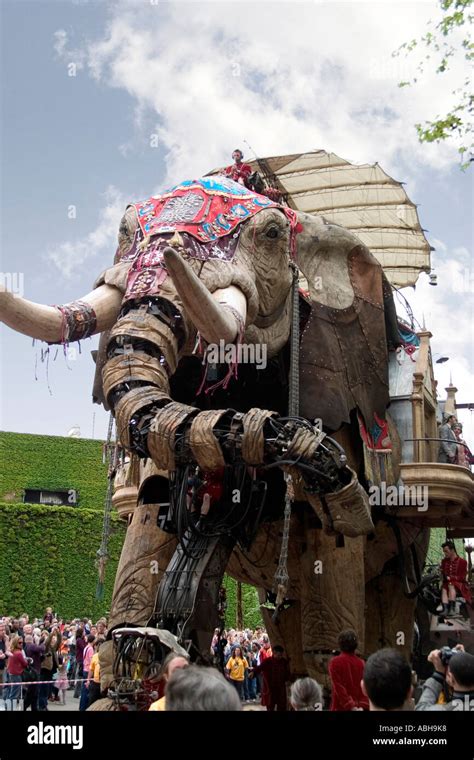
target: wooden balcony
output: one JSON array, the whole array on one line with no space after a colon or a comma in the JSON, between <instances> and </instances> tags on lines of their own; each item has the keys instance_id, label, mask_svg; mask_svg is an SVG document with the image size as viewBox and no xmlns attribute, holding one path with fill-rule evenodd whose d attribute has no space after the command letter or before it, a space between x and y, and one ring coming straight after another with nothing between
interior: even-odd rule
<instances>
[{"instance_id":1,"label":"wooden balcony","mask_svg":"<svg viewBox=\"0 0 474 760\"><path fill-rule=\"evenodd\" d=\"M415 519L427 527L443 527L461 532L466 537L474 536L474 476L468 467L437 462L439 445L437 418L438 401L437 396L437 385L434 375L430 344L431 333L425 329L418 333L419 346L412 372L404 374L404 385L400 392L400 380L395 385L394 401L399 404L398 412L403 439L403 459L400 468L400 477L405 490L409 489L416 498L399 500L400 506L385 507L385 511L400 518ZM444 408L447 413L456 414L456 388L450 383ZM423 495L422 508L418 503Z\"/></svg>"},{"instance_id":2,"label":"wooden balcony","mask_svg":"<svg viewBox=\"0 0 474 760\"><path fill-rule=\"evenodd\" d=\"M394 508L389 508L392 514L396 513L397 517L415 518L426 527L444 527L462 529L474 537L474 477L468 468L450 464L444 464L433 462L418 462L414 463L401 463L401 478L406 488L414 489L413 493L424 493L427 498L427 508L418 506L401 506Z\"/></svg>"}]
</instances>

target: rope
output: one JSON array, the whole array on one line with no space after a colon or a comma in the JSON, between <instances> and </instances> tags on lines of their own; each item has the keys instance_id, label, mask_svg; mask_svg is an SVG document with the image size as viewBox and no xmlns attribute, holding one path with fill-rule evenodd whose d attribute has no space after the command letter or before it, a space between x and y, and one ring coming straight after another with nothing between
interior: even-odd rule
<instances>
[{"instance_id":1,"label":"rope","mask_svg":"<svg viewBox=\"0 0 474 760\"><path fill-rule=\"evenodd\" d=\"M299 296L299 277L298 269L292 261L290 265L293 273L292 292L292 311L290 357L290 374L289 391L288 414L295 417L299 415L299 349L300 335ZM289 577L287 565L288 557L288 549L292 503L294 498L292 479L290 473L285 473L286 490L283 529L282 541L278 565L274 578L277 594L276 603L276 609L273 617L276 621L279 609L283 603L288 589Z\"/></svg>"},{"instance_id":2,"label":"rope","mask_svg":"<svg viewBox=\"0 0 474 760\"><path fill-rule=\"evenodd\" d=\"M289 416L299 417L299 354L300 332L299 297L299 274L297 266L291 261L290 266L293 272L292 295L292 312L291 335L290 374L289 397Z\"/></svg>"}]
</instances>

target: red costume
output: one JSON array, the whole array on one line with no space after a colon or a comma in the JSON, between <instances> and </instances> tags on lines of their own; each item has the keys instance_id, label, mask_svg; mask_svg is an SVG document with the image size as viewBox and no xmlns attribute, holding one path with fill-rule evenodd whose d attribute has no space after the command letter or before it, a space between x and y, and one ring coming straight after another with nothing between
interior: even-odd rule
<instances>
[{"instance_id":1,"label":"red costume","mask_svg":"<svg viewBox=\"0 0 474 760\"><path fill-rule=\"evenodd\" d=\"M234 163L234 164L225 168L224 172L226 177L227 177L234 181L239 182L240 179L244 185L248 188L248 180L252 173L252 169L250 165L243 163L238 164Z\"/></svg>"},{"instance_id":2,"label":"red costume","mask_svg":"<svg viewBox=\"0 0 474 760\"><path fill-rule=\"evenodd\" d=\"M363 693L361 687L361 681L363 676L364 666L364 661L356 655L352 653L343 652L331 660L329 664L329 672L332 683L332 697L330 711L349 711L356 707L361 707L365 710L369 710L369 704L368 699Z\"/></svg>"},{"instance_id":3,"label":"red costume","mask_svg":"<svg viewBox=\"0 0 474 760\"><path fill-rule=\"evenodd\" d=\"M287 705L286 682L290 681L290 674L288 660L285 658L276 658L273 656L264 660L262 664L253 669L254 676L260 673L263 675L262 698L261 703L270 711L274 711L275 707L280 711L286 711Z\"/></svg>"},{"instance_id":4,"label":"red costume","mask_svg":"<svg viewBox=\"0 0 474 760\"><path fill-rule=\"evenodd\" d=\"M449 584L454 586L464 599L471 605L472 600L472 596L466 579L468 566L466 560L456 555L454 559L444 558L441 563L441 569L443 577L443 587L447 592Z\"/></svg>"},{"instance_id":5,"label":"red costume","mask_svg":"<svg viewBox=\"0 0 474 760\"><path fill-rule=\"evenodd\" d=\"M262 645L261 649L259 651L259 661L261 665L266 659L273 657L273 653L271 647L272 646L265 647L265 645Z\"/></svg>"}]
</instances>

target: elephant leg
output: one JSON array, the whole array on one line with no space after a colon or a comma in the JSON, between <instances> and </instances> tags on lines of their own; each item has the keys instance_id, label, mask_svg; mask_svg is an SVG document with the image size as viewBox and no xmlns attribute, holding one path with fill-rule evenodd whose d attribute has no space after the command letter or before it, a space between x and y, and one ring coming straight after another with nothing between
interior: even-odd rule
<instances>
[{"instance_id":1,"label":"elephant leg","mask_svg":"<svg viewBox=\"0 0 474 760\"><path fill-rule=\"evenodd\" d=\"M136 507L125 538L115 580L108 628L112 629L121 625L146 626L154 611L159 583L176 547L176 538L162 531L157 524L157 519L160 508L160 504L141 504ZM103 644L100 650L101 678L101 685L104 690L113 678L113 642L109 640Z\"/></svg>"},{"instance_id":2,"label":"elephant leg","mask_svg":"<svg viewBox=\"0 0 474 760\"><path fill-rule=\"evenodd\" d=\"M183 645L192 645L192 656L209 660L209 649L213 630L221 624L218 607L220 588L227 563L235 542L231 536L208 536L203 532L199 535L188 530L177 547L165 572L159 589L156 610L159 626L175 634Z\"/></svg>"},{"instance_id":3,"label":"elephant leg","mask_svg":"<svg viewBox=\"0 0 474 760\"><path fill-rule=\"evenodd\" d=\"M404 593L407 589L407 578L410 590L416 587L420 579L418 574L423 566L429 542L429 529L421 529L416 523L407 522L397 526L399 533L399 540L404 549L402 556L405 578L400 575L400 556L397 556L398 547L393 529L386 525L377 526L376 538L368 546L371 556L366 558L366 577L370 579L366 586L367 611L366 652L369 654L383 647L393 647L400 651L409 659L412 653L416 604L416 599L409 599ZM378 566L378 573L373 575Z\"/></svg>"},{"instance_id":4,"label":"elephant leg","mask_svg":"<svg viewBox=\"0 0 474 760\"><path fill-rule=\"evenodd\" d=\"M159 583L175 549L176 538L158 528L157 519L160 508L160 504L141 504L136 507L132 520L128 528L117 571L113 594L109 625L111 629L119 624L141 626L146 625L153 614Z\"/></svg>"},{"instance_id":5,"label":"elephant leg","mask_svg":"<svg viewBox=\"0 0 474 760\"><path fill-rule=\"evenodd\" d=\"M277 644L283 646L285 650L285 654L289 661L292 677L297 678L303 677L307 675L307 669L303 653L301 630L301 604L299 600L294 600L288 608L281 611L275 621L273 618L273 611L263 608L262 611L263 620L271 642L273 646ZM265 601L266 593L264 589L259 589L259 598L262 604Z\"/></svg>"},{"instance_id":6,"label":"elephant leg","mask_svg":"<svg viewBox=\"0 0 474 760\"><path fill-rule=\"evenodd\" d=\"M401 578L397 575L381 575L368 583L366 587L367 615L365 652L369 655L381 648L386 647L395 648L409 659L412 653L416 600L406 598L403 592Z\"/></svg>"},{"instance_id":7,"label":"elephant leg","mask_svg":"<svg viewBox=\"0 0 474 760\"><path fill-rule=\"evenodd\" d=\"M302 547L305 543L302 524L299 518L293 513L290 524L290 540L288 548L288 571L290 579L287 593L287 597L291 602L290 606L280 611L276 621L273 620L274 611L261 606L262 616L272 644L282 645L289 660L292 675L298 677L307 675L302 649L301 634L301 616L299 566ZM283 523L278 521L271 523L265 523L261 525L250 549L246 552L236 548L231 556L227 568L227 573L238 581L252 585L258 589L260 604L267 602L266 592L274 588L274 577L281 546Z\"/></svg>"},{"instance_id":8,"label":"elephant leg","mask_svg":"<svg viewBox=\"0 0 474 760\"><path fill-rule=\"evenodd\" d=\"M359 649L364 650L365 621L364 616L364 559L365 539L361 537L344 539L344 546L337 545L342 539L325 535L322 530L308 526L305 532L306 543L300 559L301 605L301 626L303 654L308 674L328 687L327 665L331 651L337 646L337 639L340 632L350 628L356 631L359 641Z\"/></svg>"}]
</instances>

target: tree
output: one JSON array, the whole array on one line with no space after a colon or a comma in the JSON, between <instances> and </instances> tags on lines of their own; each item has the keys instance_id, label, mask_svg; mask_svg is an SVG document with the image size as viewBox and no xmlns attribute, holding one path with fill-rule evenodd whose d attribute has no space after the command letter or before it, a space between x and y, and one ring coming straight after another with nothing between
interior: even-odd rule
<instances>
[{"instance_id":1,"label":"tree","mask_svg":"<svg viewBox=\"0 0 474 760\"><path fill-rule=\"evenodd\" d=\"M454 60L461 58L467 72L465 61L472 62L474 55L474 48L468 29L474 17L470 10L474 0L439 0L442 17L434 26L431 20L428 25L429 29L423 37L405 43L392 54L396 57L404 53L408 56L418 49L422 48L423 58L418 64L415 75L411 81L401 81L399 87L411 86L418 83L419 77L423 75L427 61L436 66L436 73L442 74L449 69ZM454 90L455 102L451 110L443 115L437 115L434 120L415 125L420 142L432 142L455 138L459 141L459 151L461 158L461 168L466 169L472 160L472 115L474 98L470 90L470 78L466 72L466 77L459 87ZM459 42L459 29L463 33Z\"/></svg>"}]
</instances>

